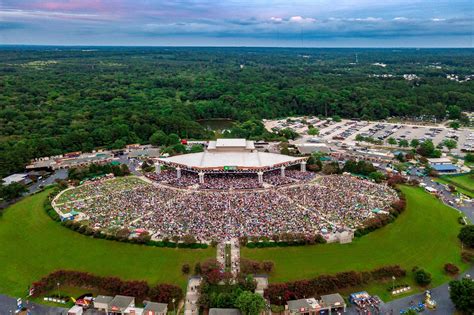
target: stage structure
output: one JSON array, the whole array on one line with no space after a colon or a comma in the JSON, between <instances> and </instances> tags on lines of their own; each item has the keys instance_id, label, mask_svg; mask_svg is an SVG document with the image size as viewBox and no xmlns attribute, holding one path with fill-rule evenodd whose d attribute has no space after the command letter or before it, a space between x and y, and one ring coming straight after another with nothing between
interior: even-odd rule
<instances>
[{"instance_id":1,"label":"stage structure","mask_svg":"<svg viewBox=\"0 0 474 315\"><path fill-rule=\"evenodd\" d=\"M306 172L306 162L309 157L294 157L280 154L264 152L260 152L255 149L254 142L244 139L218 139L215 141L209 141L207 148L204 152L179 155L166 158L161 158L155 159L156 173L161 172L161 165L165 165L176 169L177 178L180 178L183 170L196 173L198 174L200 183L204 183L205 174L228 173L253 173L258 175L259 183L263 183L263 176L264 172L276 170L280 170L282 178L285 176L285 170L287 167L299 164L302 172Z\"/></svg>"}]
</instances>

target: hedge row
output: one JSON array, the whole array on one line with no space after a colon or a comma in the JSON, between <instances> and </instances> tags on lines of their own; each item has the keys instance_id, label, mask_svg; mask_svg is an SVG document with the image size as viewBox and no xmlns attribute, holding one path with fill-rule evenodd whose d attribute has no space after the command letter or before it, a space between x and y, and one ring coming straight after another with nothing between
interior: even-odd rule
<instances>
[{"instance_id":1,"label":"hedge row","mask_svg":"<svg viewBox=\"0 0 474 315\"><path fill-rule=\"evenodd\" d=\"M65 270L58 270L42 278L38 281L32 284L34 297L42 296L56 289L59 282L61 286L67 286L71 287L97 290L100 294L109 295L121 295L132 296L136 298L137 302L141 303L145 299L163 303L171 303L173 298L177 301L183 299L183 292L181 288L177 286L169 284L160 284L150 287L146 281L124 281L117 277L104 277L98 276L85 272Z\"/></svg>"},{"instance_id":2,"label":"hedge row","mask_svg":"<svg viewBox=\"0 0 474 315\"><path fill-rule=\"evenodd\" d=\"M366 284L370 281L377 280L386 280L390 279L394 276L398 278L406 276L406 271L397 265L393 266L387 266L366 272L361 272L351 271L339 273L332 275L322 275L310 280L303 280L291 282L275 284L270 284L265 291L265 297L269 299L271 304L284 305L289 300L320 296L326 294L337 292L342 289L359 286Z\"/></svg>"}]
</instances>

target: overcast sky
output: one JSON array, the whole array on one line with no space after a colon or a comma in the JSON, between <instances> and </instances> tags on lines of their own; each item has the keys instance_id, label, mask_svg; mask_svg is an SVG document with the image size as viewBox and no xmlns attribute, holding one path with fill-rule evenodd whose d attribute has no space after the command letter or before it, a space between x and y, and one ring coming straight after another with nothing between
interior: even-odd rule
<instances>
[{"instance_id":1,"label":"overcast sky","mask_svg":"<svg viewBox=\"0 0 474 315\"><path fill-rule=\"evenodd\" d=\"M188 46L246 46L307 47L474 47L474 0L297 0L293 1L274 0L58 0L0 0L0 44L109 45L139 45L160 46L165 45Z\"/></svg>"}]
</instances>

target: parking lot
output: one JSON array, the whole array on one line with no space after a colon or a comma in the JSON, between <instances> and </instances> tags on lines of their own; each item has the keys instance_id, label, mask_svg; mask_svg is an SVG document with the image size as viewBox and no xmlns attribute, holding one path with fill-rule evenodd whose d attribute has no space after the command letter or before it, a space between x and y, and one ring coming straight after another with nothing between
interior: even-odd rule
<instances>
[{"instance_id":1,"label":"parking lot","mask_svg":"<svg viewBox=\"0 0 474 315\"><path fill-rule=\"evenodd\" d=\"M465 128L457 130L452 129L440 124L431 126L381 122L374 122L351 120L344 120L337 122L330 120L321 120L315 117L308 118L298 117L289 119L273 120L264 120L265 127L269 130L275 131L280 129L289 128L299 133L303 137L297 142L301 143L306 142L315 136L308 135L308 124L319 130L319 138L329 143L339 143L354 144L357 136L358 135L380 141L385 145L390 147L388 139L393 138L398 141L403 140L407 140L409 144L411 140L416 139L422 142L430 139L436 146L448 138L457 141L457 147L450 152L459 155L463 155L467 152L474 152L474 130ZM441 150L447 152L446 147Z\"/></svg>"}]
</instances>

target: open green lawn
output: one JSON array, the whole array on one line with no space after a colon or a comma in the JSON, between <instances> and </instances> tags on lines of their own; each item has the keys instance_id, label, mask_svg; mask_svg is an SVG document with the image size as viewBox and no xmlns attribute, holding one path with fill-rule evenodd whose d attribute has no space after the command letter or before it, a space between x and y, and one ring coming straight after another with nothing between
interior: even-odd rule
<instances>
[{"instance_id":1,"label":"open green lawn","mask_svg":"<svg viewBox=\"0 0 474 315\"><path fill-rule=\"evenodd\" d=\"M47 196L48 191L26 198L6 209L0 220L0 293L18 296L24 295L28 287L32 282L57 269L66 269L86 271L100 275L116 276L126 279L146 280L152 284L160 282L172 283L184 287L187 279L181 272L181 266L185 263L192 264L215 256L215 249L211 248L204 250L176 249L164 249L89 238L78 233L70 230L51 220L43 209L43 202Z\"/></svg>"},{"instance_id":2,"label":"open green lawn","mask_svg":"<svg viewBox=\"0 0 474 315\"><path fill-rule=\"evenodd\" d=\"M464 174L466 175L456 176L447 176L450 180L456 184L460 185L471 190L474 190L474 174Z\"/></svg>"},{"instance_id":3,"label":"open green lawn","mask_svg":"<svg viewBox=\"0 0 474 315\"><path fill-rule=\"evenodd\" d=\"M464 174L466 175L456 176L443 176L436 178L434 178L434 181L439 182L445 184L450 184L456 186L457 190L458 191L462 193L471 198L474 198L474 175L472 174Z\"/></svg>"},{"instance_id":4,"label":"open green lawn","mask_svg":"<svg viewBox=\"0 0 474 315\"><path fill-rule=\"evenodd\" d=\"M394 223L360 238L349 244L332 244L298 247L255 249L243 248L242 257L258 260L272 260L276 264L274 273L269 280L273 282L281 282L314 277L318 275L353 270L369 270L386 265L399 264L409 272L415 266L419 266L432 273L434 287L451 279L444 274L443 269L444 264L448 262L454 263L464 270L468 267L460 260L460 244L457 238L460 227L457 221L460 213L444 205L434 197L424 192L421 188L413 187L401 187L407 198L407 209ZM389 285L372 284L371 292L378 294L383 298L389 298L386 289ZM400 282L412 284L411 277L407 277Z\"/></svg>"}]
</instances>

